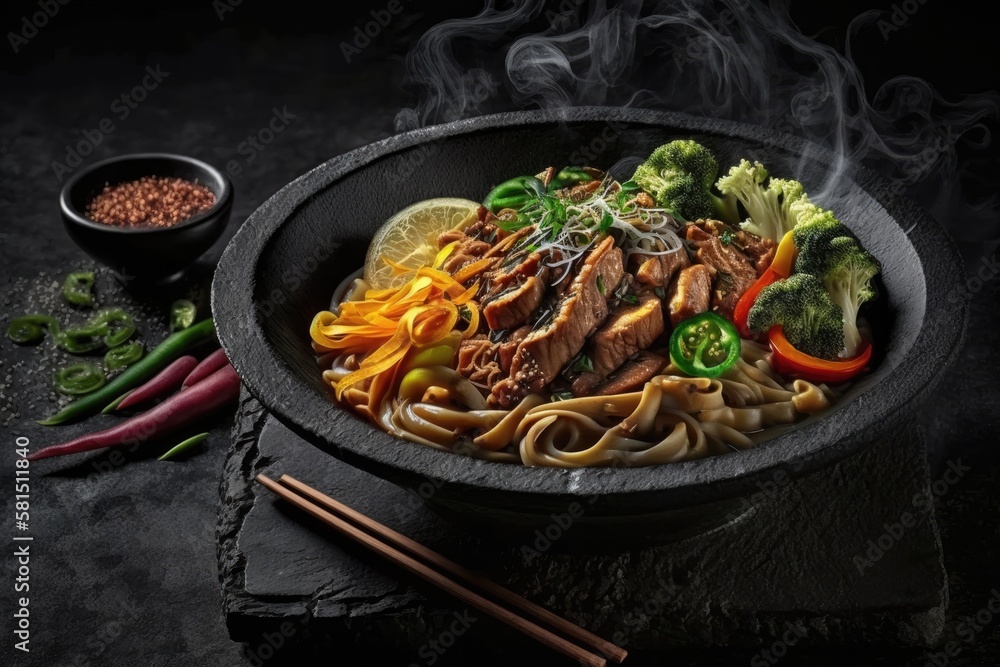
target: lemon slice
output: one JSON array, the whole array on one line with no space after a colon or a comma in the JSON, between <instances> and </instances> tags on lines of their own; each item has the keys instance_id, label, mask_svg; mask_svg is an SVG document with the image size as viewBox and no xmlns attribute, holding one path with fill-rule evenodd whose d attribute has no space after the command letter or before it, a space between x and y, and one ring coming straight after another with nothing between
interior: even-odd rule
<instances>
[{"instance_id":1,"label":"lemon slice","mask_svg":"<svg viewBox=\"0 0 1000 667\"><path fill-rule=\"evenodd\" d=\"M364 279L372 289L383 289L401 286L411 279L416 270L432 263L438 251L437 239L440 234L446 231L467 226L476 220L480 203L460 198L433 198L412 204L390 217L375 234L369 246L365 260ZM395 264L408 270L404 271L387 263L387 259Z\"/></svg>"}]
</instances>

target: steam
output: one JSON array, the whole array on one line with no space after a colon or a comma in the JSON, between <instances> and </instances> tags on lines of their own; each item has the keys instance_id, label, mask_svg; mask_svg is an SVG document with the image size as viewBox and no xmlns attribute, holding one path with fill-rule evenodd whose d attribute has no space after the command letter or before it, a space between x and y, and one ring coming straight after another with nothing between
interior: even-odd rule
<instances>
[{"instance_id":1,"label":"steam","mask_svg":"<svg viewBox=\"0 0 1000 667\"><path fill-rule=\"evenodd\" d=\"M974 201L965 191L958 153L986 148L991 142L989 125L998 119L1000 95L992 91L947 101L924 80L900 75L870 94L850 52L853 39L882 16L877 10L863 13L849 25L843 53L804 34L793 23L783 4L764 5L757 0L661 0L656 2L625 0L610 7L602 0L564 0L560 3L520 0L507 9L497 9L490 3L475 17L445 21L424 34L406 60L409 79L423 90L417 106L397 115L397 129L407 129L497 110L501 105L548 109L579 105L607 105L655 108L750 123L798 135L833 150L838 157L824 186L809 193L823 205L836 209L843 169L851 162L861 162L875 169L918 200L961 239L1000 240L1000 200L995 196ZM455 47L463 42L479 45L457 57Z\"/></svg>"}]
</instances>

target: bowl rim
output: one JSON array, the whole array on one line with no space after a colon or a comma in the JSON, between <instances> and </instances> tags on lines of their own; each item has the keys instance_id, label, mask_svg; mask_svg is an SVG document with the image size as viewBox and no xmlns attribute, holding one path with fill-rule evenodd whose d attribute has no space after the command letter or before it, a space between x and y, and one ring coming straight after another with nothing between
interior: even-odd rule
<instances>
[{"instance_id":1,"label":"bowl rim","mask_svg":"<svg viewBox=\"0 0 1000 667\"><path fill-rule=\"evenodd\" d=\"M232 183L225 172L199 159L186 155L163 152L145 152L119 155L96 162L78 170L62 187L59 198L60 210L65 218L77 225L110 233L121 234L151 234L175 232L181 229L192 227L210 220L231 205L233 190ZM99 170L120 163L155 159L165 160L188 164L208 172L221 186L218 193L213 192L217 199L211 208L173 225L162 227L147 226L133 227L121 227L101 223L88 219L72 202L72 193L82 180Z\"/></svg>"},{"instance_id":2,"label":"bowl rim","mask_svg":"<svg viewBox=\"0 0 1000 667\"><path fill-rule=\"evenodd\" d=\"M655 493L666 507L735 497L765 489L758 480L766 473L800 476L834 463L882 438L896 426L906 407L926 397L960 353L969 314L963 266L956 246L940 224L912 200L868 168L848 160L843 173L896 220L905 219L913 225L904 230L922 264L939 270L922 271L926 295L959 294L950 310L927 303L920 329L911 343L911 354L921 354L922 364L897 364L862 394L837 409L838 416L854 420L852 429L843 430L843 419L821 419L790 430L750 450L696 460L642 467L566 468L520 466L513 475L508 464L461 456L395 438L358 419L326 397L305 407L295 398L298 387L315 393L315 389L296 376L267 342L255 303L254 278L263 252L279 227L319 191L368 164L425 143L459 136L523 126L569 123L616 122L712 135L771 147L832 165L835 153L805 139L746 123L657 110L613 107L572 107L565 109L503 112L401 133L334 157L293 180L264 202L239 229L222 254L212 285L212 307L219 339L249 393L283 424L326 452L365 469L432 481L439 488L446 484L459 493L484 490L517 496L610 497L624 498ZM356 428L352 420L396 443L394 447L336 435ZM874 409L861 398L880 387L893 386L892 395Z\"/></svg>"}]
</instances>

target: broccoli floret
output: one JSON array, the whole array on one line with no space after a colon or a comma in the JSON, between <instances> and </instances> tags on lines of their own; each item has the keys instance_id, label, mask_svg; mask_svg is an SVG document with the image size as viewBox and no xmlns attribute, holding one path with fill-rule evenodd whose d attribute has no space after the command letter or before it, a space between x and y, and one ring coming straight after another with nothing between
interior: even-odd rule
<instances>
[{"instance_id":1,"label":"broccoli floret","mask_svg":"<svg viewBox=\"0 0 1000 667\"><path fill-rule=\"evenodd\" d=\"M795 348L808 355L825 359L836 359L844 345L844 333L843 318L840 308L832 301L823 284L816 276L797 272L786 279L768 285L758 295L749 313L748 326L753 332L762 333L776 325L782 325L785 336Z\"/></svg>"},{"instance_id":2,"label":"broccoli floret","mask_svg":"<svg viewBox=\"0 0 1000 667\"><path fill-rule=\"evenodd\" d=\"M847 233L837 233L837 228L829 227L810 236L798 256L795 267L796 272L806 272L819 278L833 301L842 311L844 343L840 356L847 358L855 357L862 340L857 325L857 315L862 304L876 296L871 280L880 270L879 262L861 246L859 242Z\"/></svg>"},{"instance_id":3,"label":"broccoli floret","mask_svg":"<svg viewBox=\"0 0 1000 667\"><path fill-rule=\"evenodd\" d=\"M794 211L798 219L798 223L793 230L793 240L796 247L801 250L810 244L819 243L825 243L838 236L851 236L850 231L835 217L831 211L822 209L811 203L804 203L795 207Z\"/></svg>"},{"instance_id":4,"label":"broccoli floret","mask_svg":"<svg viewBox=\"0 0 1000 667\"><path fill-rule=\"evenodd\" d=\"M637 168L631 179L653 196L659 206L670 211L674 215L685 220L693 220L701 218L717 218L730 223L737 223L739 219L735 197L718 197L711 190L718 173L718 163L707 148L692 140L678 140L659 146L645 162Z\"/></svg>"},{"instance_id":5,"label":"broccoli floret","mask_svg":"<svg viewBox=\"0 0 1000 667\"><path fill-rule=\"evenodd\" d=\"M799 222L799 213L811 204L800 181L770 178L767 169L759 162L751 163L743 158L740 164L731 168L728 174L717 181L717 188L725 195L732 195L744 206L750 218L740 225L744 230L777 242Z\"/></svg>"}]
</instances>

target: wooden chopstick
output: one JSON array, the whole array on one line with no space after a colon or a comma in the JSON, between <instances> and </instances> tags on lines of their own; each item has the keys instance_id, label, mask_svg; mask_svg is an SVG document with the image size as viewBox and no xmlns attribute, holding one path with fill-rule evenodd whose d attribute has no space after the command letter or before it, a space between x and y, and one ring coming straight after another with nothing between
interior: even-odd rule
<instances>
[{"instance_id":1,"label":"wooden chopstick","mask_svg":"<svg viewBox=\"0 0 1000 667\"><path fill-rule=\"evenodd\" d=\"M258 482L288 502L332 527L344 535L370 549L405 570L433 584L462 602L495 618L543 644L588 667L606 667L606 659L585 649L482 596L427 565L404 553L328 511L295 491L274 481L260 473L256 478ZM313 489L288 478L305 489Z\"/></svg>"},{"instance_id":2,"label":"wooden chopstick","mask_svg":"<svg viewBox=\"0 0 1000 667\"><path fill-rule=\"evenodd\" d=\"M546 624L583 645L591 647L617 663L621 663L627 655L627 651L560 616L534 603L513 591L473 572L440 554L288 475L282 475L277 481L338 515L349 520L401 550L417 557L440 570L501 600L511 607Z\"/></svg>"}]
</instances>

